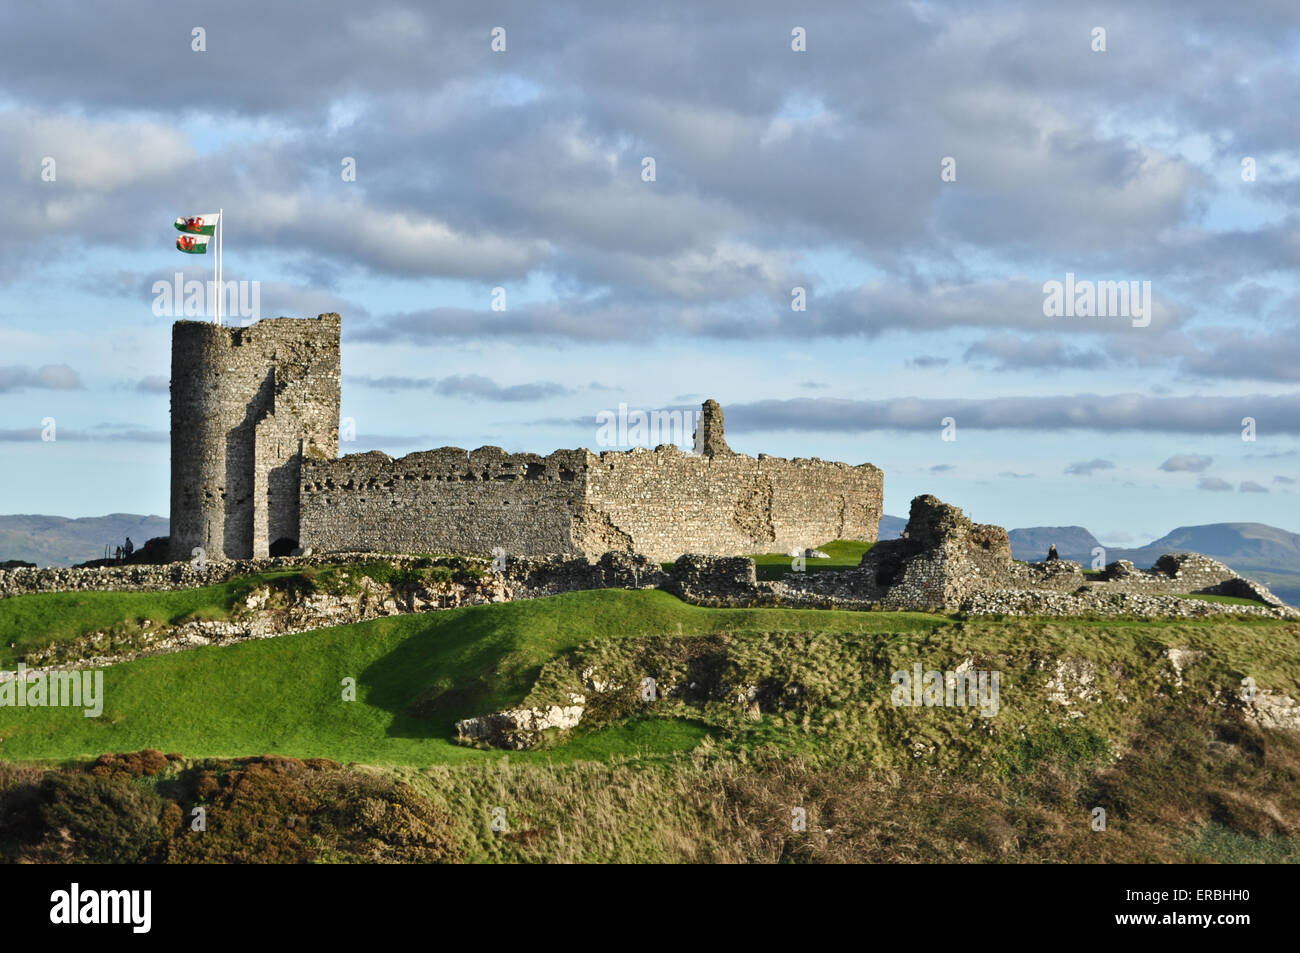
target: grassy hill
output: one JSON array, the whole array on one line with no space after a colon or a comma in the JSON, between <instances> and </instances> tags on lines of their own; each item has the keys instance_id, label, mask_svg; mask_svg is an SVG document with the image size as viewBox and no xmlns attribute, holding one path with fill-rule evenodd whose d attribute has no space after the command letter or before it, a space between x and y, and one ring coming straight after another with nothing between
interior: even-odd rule
<instances>
[{"instance_id":1,"label":"grassy hill","mask_svg":"<svg viewBox=\"0 0 1300 953\"><path fill-rule=\"evenodd\" d=\"M1135 674L1161 666L1160 650L1183 645L1209 654L1213 676L1229 686L1248 673L1265 686L1293 693L1300 680L1300 626L1268 620L1207 620L1177 623L964 619L921 613L875 613L790 609L709 609L691 606L662 591L596 590L533 600L386 618L305 633L146 658L104 669L106 702L102 717L84 718L80 709L0 707L0 760L86 758L105 751L159 748L207 758L266 752L377 763L420 765L485 757L451 742L454 721L509 707L566 703L554 684L544 698L547 678L589 656L611 670L631 664L667 670L669 663L646 656L646 640L668 640L696 651L702 638L724 637L732 648L718 664L783 690L795 685L804 704L821 692L836 700L826 714L840 722L881 716L881 699L889 691L888 674L928 655L927 667L951 668L968 656L993 659L1036 703L1043 699L1041 661L1052 656L1085 658ZM0 600L0 632L9 665L34 645L75 637L115 619L221 617L261 576L202 589L170 593L92 592L32 595ZM721 708L664 705L669 721L706 725L734 741L752 731ZM638 728L635 743L695 744L703 734L692 727L657 725ZM342 701L343 679L355 678L357 701ZM587 751L618 751L621 745L586 739ZM791 675L791 659L817 669ZM864 738L881 726L864 724L855 731ZM799 746L797 732L781 742Z\"/></svg>"},{"instance_id":2,"label":"grassy hill","mask_svg":"<svg viewBox=\"0 0 1300 953\"><path fill-rule=\"evenodd\" d=\"M1300 624L1220 618L1185 622L966 619L931 614L696 608L660 591L602 590L414 615L142 659L105 669L103 716L86 719L80 709L0 708L0 857L15 860L603 860L1256 861L1300 860L1300 747L1292 731L1263 731L1209 698L1234 694L1247 674L1262 688L1300 697ZM39 595L0 600L0 629L8 635L56 617L66 637L123 614L220 613L239 592L238 585L184 593ZM589 696L582 724L536 750L510 753L461 746L452 741L454 721L507 708L561 703L575 689ZM966 662L1001 674L999 711L988 719L969 708L897 707L891 697L890 674L913 666L949 671ZM191 838L182 821L196 802L209 809L211 838ZM679 688L649 705L635 693L644 672ZM1087 825L1093 805L1106 804L1114 837L1098 838ZM791 805L807 810L809 832L790 831ZM594 696L583 680L593 670L614 687ZM157 750L84 766L103 752ZM489 827L497 807L511 820L508 835ZM356 701L342 698L347 678L356 679ZM1167 653L1183 649L1176 676Z\"/></svg>"},{"instance_id":3,"label":"grassy hill","mask_svg":"<svg viewBox=\"0 0 1300 953\"><path fill-rule=\"evenodd\" d=\"M545 661L595 638L633 638L642 634L673 632L686 637L718 632L821 631L850 633L863 623L854 613L807 610L713 610L690 606L661 591L599 590L524 602L477 606L417 616L402 616L224 647L205 648L118 665L105 670L106 709L100 718L85 718L80 709L0 709L0 758L7 760L85 758L106 751L152 747L197 756L226 757L265 752L376 763L420 765L496 756L457 746L450 741L454 720L518 705ZM658 724L643 731L586 741L585 752L633 751L647 742L673 748L698 742L703 732ZM905 632L932 621L924 614L893 614L887 627ZM342 702L342 679L356 678L357 702ZM95 612L93 597L81 607Z\"/></svg>"}]
</instances>

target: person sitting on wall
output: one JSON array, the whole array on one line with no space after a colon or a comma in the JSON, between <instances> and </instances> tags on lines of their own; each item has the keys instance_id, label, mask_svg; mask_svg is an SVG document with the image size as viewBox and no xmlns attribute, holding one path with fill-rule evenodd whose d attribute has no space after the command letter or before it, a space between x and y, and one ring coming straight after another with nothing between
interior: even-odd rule
<instances>
[{"instance_id":1,"label":"person sitting on wall","mask_svg":"<svg viewBox=\"0 0 1300 953\"><path fill-rule=\"evenodd\" d=\"M1051 561L1059 560L1059 555L1054 543L1050 545L1046 560Z\"/></svg>"}]
</instances>

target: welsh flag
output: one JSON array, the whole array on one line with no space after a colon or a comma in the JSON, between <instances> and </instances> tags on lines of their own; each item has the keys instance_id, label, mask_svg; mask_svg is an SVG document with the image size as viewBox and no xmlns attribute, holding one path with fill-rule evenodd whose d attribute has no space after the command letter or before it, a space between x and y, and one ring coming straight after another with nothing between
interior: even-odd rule
<instances>
[{"instance_id":1,"label":"welsh flag","mask_svg":"<svg viewBox=\"0 0 1300 953\"><path fill-rule=\"evenodd\" d=\"M176 229L184 233L209 236L214 234L219 218L219 213L212 213L203 215L177 218L174 224Z\"/></svg>"},{"instance_id":2,"label":"welsh flag","mask_svg":"<svg viewBox=\"0 0 1300 953\"><path fill-rule=\"evenodd\" d=\"M191 254L206 254L208 247L209 239L207 235L182 235L177 238L176 243L176 248L183 252Z\"/></svg>"}]
</instances>

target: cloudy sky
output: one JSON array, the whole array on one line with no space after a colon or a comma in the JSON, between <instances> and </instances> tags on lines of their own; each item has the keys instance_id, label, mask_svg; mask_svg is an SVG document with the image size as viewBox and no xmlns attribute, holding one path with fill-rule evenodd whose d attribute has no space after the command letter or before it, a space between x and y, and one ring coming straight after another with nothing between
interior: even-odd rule
<instances>
[{"instance_id":1,"label":"cloudy sky","mask_svg":"<svg viewBox=\"0 0 1300 953\"><path fill-rule=\"evenodd\" d=\"M1109 544L1144 543L1180 524L1259 520L1300 532L1300 282L1300 10L1292 0L1053 3L569 3L359 4L167 3L5 5L0 21L0 513L167 513L170 315L154 315L155 281L210 276L210 261L175 251L175 216L226 210L225 278L259 283L261 317L343 314L343 413L357 424L352 450L501 445L512 451L595 445L600 410L688 408L718 398L735 450L875 463L886 471L886 512L904 515L911 496L932 491L977 519L1012 526L1083 523ZM1044 315L1044 283L1151 282L1150 318Z\"/></svg>"}]
</instances>

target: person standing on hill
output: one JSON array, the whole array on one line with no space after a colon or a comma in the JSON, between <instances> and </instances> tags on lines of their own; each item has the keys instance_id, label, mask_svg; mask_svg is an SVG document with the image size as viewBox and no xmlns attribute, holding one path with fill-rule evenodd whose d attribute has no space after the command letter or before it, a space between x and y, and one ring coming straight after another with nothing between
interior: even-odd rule
<instances>
[{"instance_id":1,"label":"person standing on hill","mask_svg":"<svg viewBox=\"0 0 1300 953\"><path fill-rule=\"evenodd\" d=\"M1048 553L1046 557L1046 561L1054 561L1059 560L1059 555L1054 543L1050 544Z\"/></svg>"},{"instance_id":2,"label":"person standing on hill","mask_svg":"<svg viewBox=\"0 0 1300 953\"><path fill-rule=\"evenodd\" d=\"M126 537L124 551L125 558L129 560L130 557L134 551L134 545L129 536Z\"/></svg>"}]
</instances>

